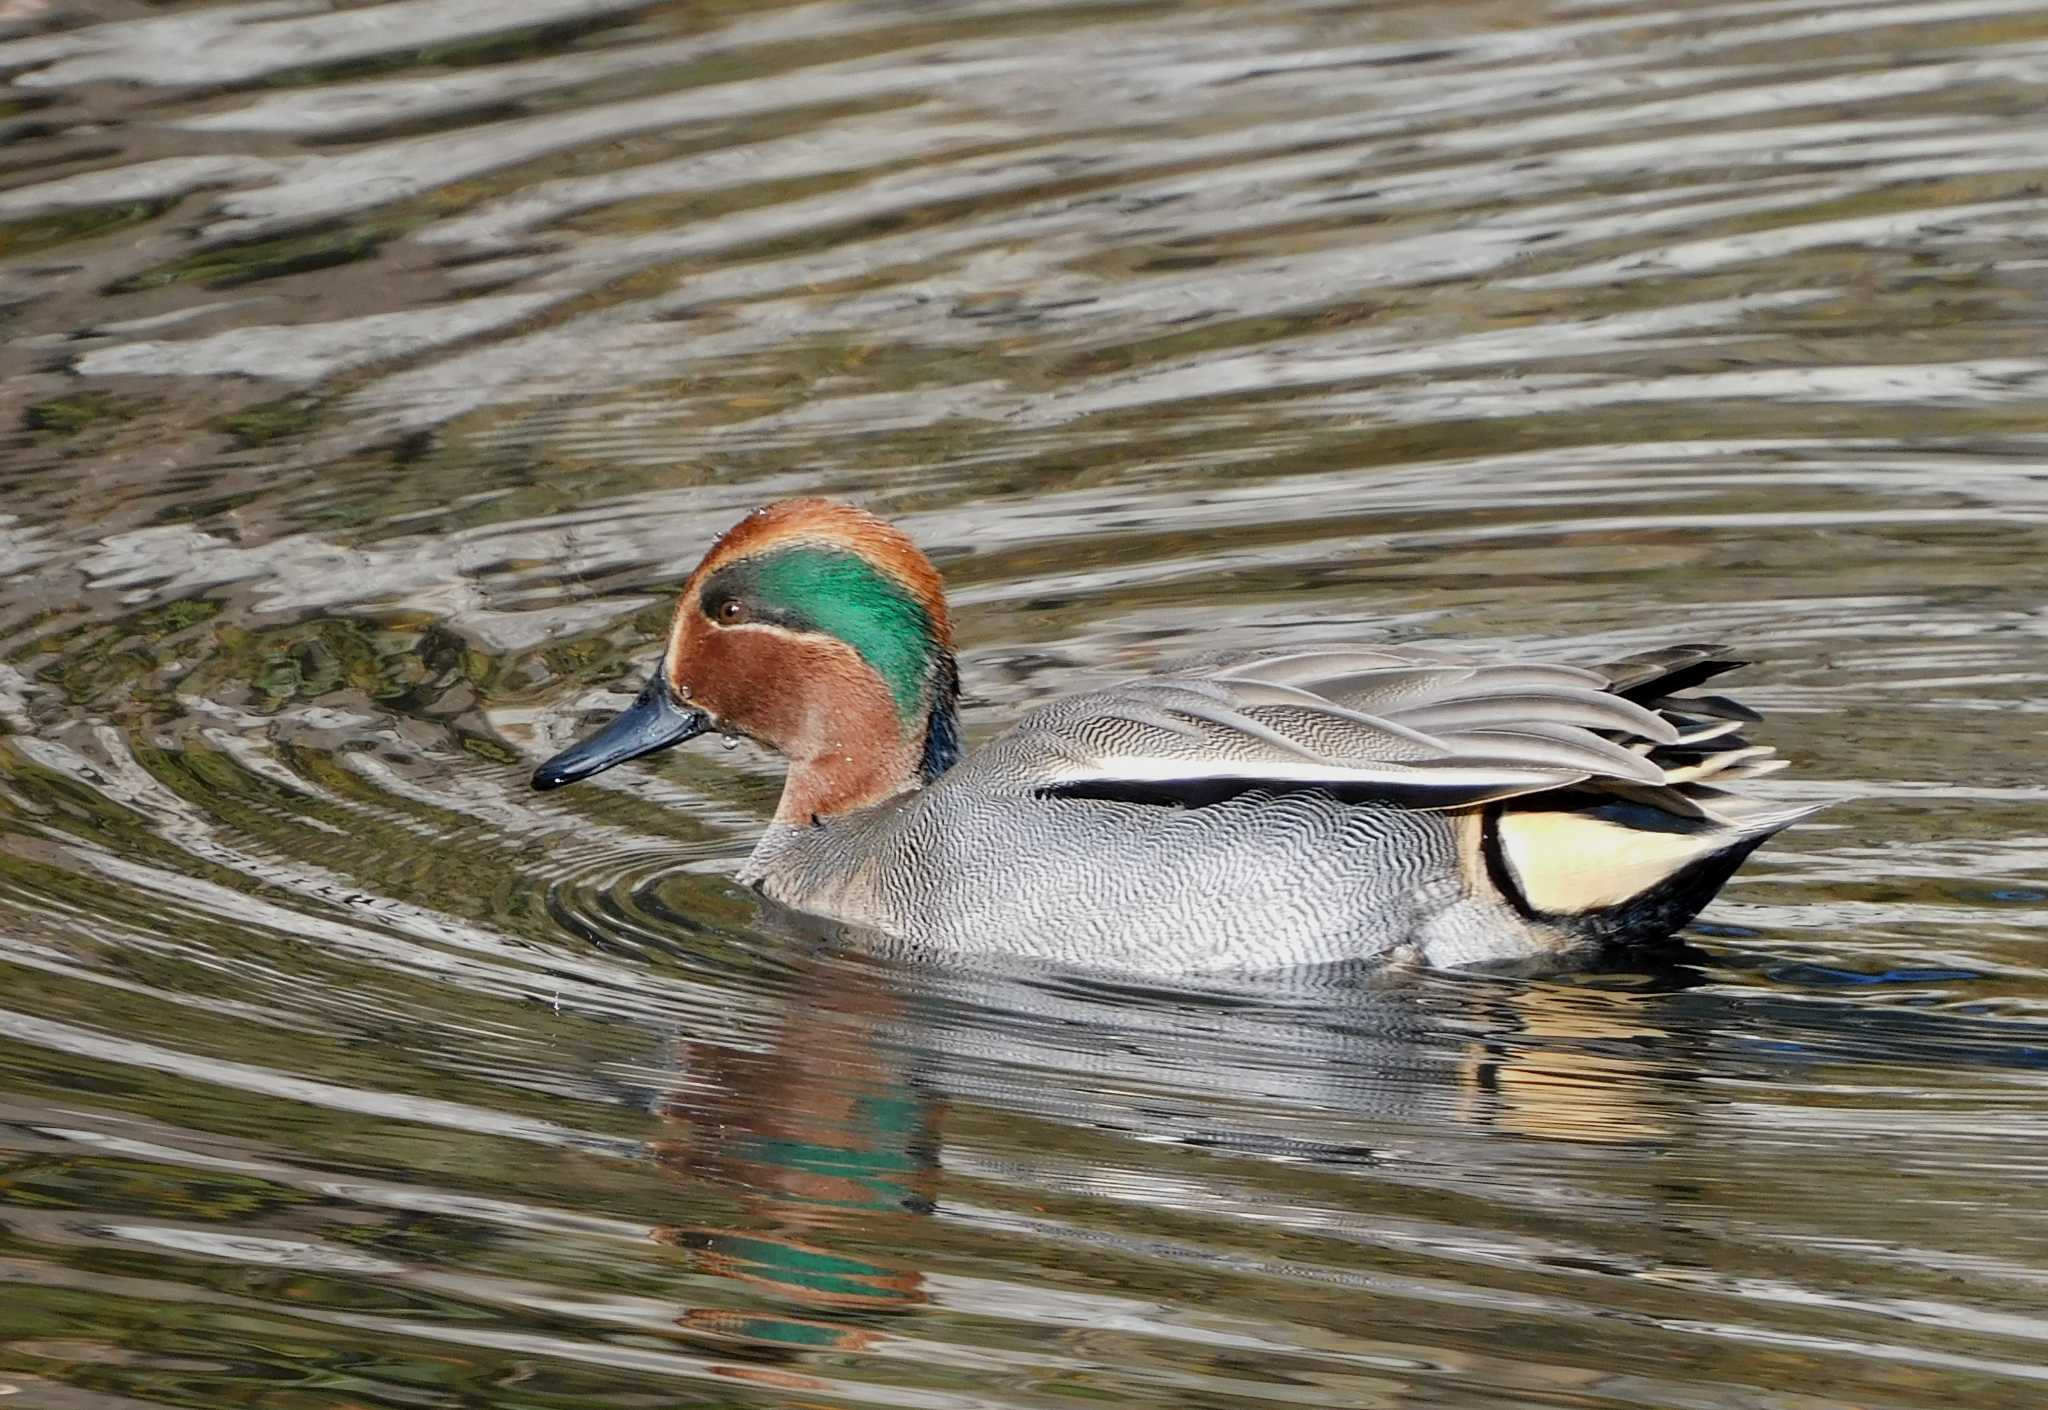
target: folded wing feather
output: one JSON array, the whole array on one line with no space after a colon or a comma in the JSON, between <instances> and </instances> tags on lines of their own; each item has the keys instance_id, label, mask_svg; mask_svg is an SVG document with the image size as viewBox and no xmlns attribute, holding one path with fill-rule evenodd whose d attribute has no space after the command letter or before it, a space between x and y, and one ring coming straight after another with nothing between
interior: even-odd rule
<instances>
[{"instance_id":1,"label":"folded wing feather","mask_svg":"<svg viewBox=\"0 0 2048 1410\"><path fill-rule=\"evenodd\" d=\"M1658 751L1723 733L1718 713L1684 697L1635 699L1615 691L1616 680L1627 679L1630 694L1653 692L1672 671L1697 679L1732 664L1712 659L1710 648L1685 647L1600 670L1547 663L1476 664L1416 649L1334 647L1207 658L1170 675L1150 677L1056 702L1029 716L991 750L1012 780L1041 793L1195 800L1231 788L1317 786L1421 808L1454 808L1581 784L1663 802L1673 813L1696 814ZM1719 754L1683 760L1691 777L1706 777ZM1747 752L1722 768L1763 762Z\"/></svg>"}]
</instances>

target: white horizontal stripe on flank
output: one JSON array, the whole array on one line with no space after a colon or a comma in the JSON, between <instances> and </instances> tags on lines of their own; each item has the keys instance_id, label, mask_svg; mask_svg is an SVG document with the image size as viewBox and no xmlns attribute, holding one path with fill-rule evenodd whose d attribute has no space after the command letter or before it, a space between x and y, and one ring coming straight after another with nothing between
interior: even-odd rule
<instances>
[{"instance_id":1,"label":"white horizontal stripe on flank","mask_svg":"<svg viewBox=\"0 0 2048 1410\"><path fill-rule=\"evenodd\" d=\"M1444 765L1360 767L1287 763L1234 766L1222 759L1206 764L1175 759L1135 758L1111 761L1095 769L1066 768L1049 773L1046 781L1055 784L1095 781L1165 782L1236 778L1256 780L1419 786L1484 786L1514 784L1561 784L1591 776L1591 769L1481 769Z\"/></svg>"}]
</instances>

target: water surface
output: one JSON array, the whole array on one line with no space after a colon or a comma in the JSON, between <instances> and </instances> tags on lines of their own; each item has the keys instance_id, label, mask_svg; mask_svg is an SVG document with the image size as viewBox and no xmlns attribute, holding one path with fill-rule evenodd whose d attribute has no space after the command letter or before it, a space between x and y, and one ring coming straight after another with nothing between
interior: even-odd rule
<instances>
[{"instance_id":1,"label":"water surface","mask_svg":"<svg viewBox=\"0 0 2048 1410\"><path fill-rule=\"evenodd\" d=\"M0 1388L42 1407L790 1406L1413 1406L2020 1410L2048 1399L2048 632L2040 566L2048 557L2048 13L2032 0L1502 5L847 3L652 6L603 0L15 4L0 5L0 723ZM1689 964L1548 980L1422 976L1363 992L1143 993L1093 981L919 972L817 947L729 881L779 787L771 760L711 743L537 798L527 770L645 671L675 588L712 537L751 505L795 491L849 496L904 523L949 574L974 735L1053 695L1190 650L1294 638L1531 642L1588 662L1675 640L1727 640L1756 661L1742 688L1797 766L1772 792L1839 805L1758 856L1694 930Z\"/></svg>"}]
</instances>

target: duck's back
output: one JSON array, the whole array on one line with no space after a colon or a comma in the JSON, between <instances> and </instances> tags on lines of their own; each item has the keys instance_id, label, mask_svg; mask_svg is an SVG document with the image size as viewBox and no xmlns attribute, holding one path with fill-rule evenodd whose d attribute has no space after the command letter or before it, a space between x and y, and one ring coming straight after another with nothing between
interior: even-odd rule
<instances>
[{"instance_id":1,"label":"duck's back","mask_svg":"<svg viewBox=\"0 0 2048 1410\"><path fill-rule=\"evenodd\" d=\"M1804 812L1768 807L1717 786L1777 764L1734 733L1753 713L1724 699L1676 694L1735 664L1710 647L1678 647L1596 669L1531 662L1479 664L1413 649L1330 647L1217 657L1045 706L923 790L873 811L767 837L747 874L784 903L874 927L931 950L1037 956L1129 970L1245 969L1370 958L1409 948L1436 965L1483 963L1666 935L1689 920L1757 843Z\"/></svg>"}]
</instances>

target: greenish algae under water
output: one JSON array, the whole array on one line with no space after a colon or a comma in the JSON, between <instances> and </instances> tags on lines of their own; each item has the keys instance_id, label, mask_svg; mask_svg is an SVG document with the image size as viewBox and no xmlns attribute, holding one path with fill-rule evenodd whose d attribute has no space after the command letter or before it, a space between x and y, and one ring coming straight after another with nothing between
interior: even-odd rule
<instances>
[{"instance_id":1,"label":"greenish algae under water","mask_svg":"<svg viewBox=\"0 0 2048 1410\"><path fill-rule=\"evenodd\" d=\"M41 1407L1260 1406L2018 1410L2048 1398L2048 615L2048 372L2038 334L2048 310L2048 17L2029 3L1355 6L1179 4L392 4L13 7L0 21L0 68L14 75L0 196L0 1079L0 1392ZM1372 991L1143 992L1092 979L917 971L821 946L729 881L779 786L772 760L708 746L536 799L525 772L647 667L677 582L745 507L794 491L849 495L904 522L952 583L974 734L1058 693L1192 649L1291 637L1546 643L1564 660L1718 638L1756 659L1742 686L1796 766L1776 791L1839 805L1759 856L1694 930L1691 960L1646 974L1413 978Z\"/></svg>"}]
</instances>

